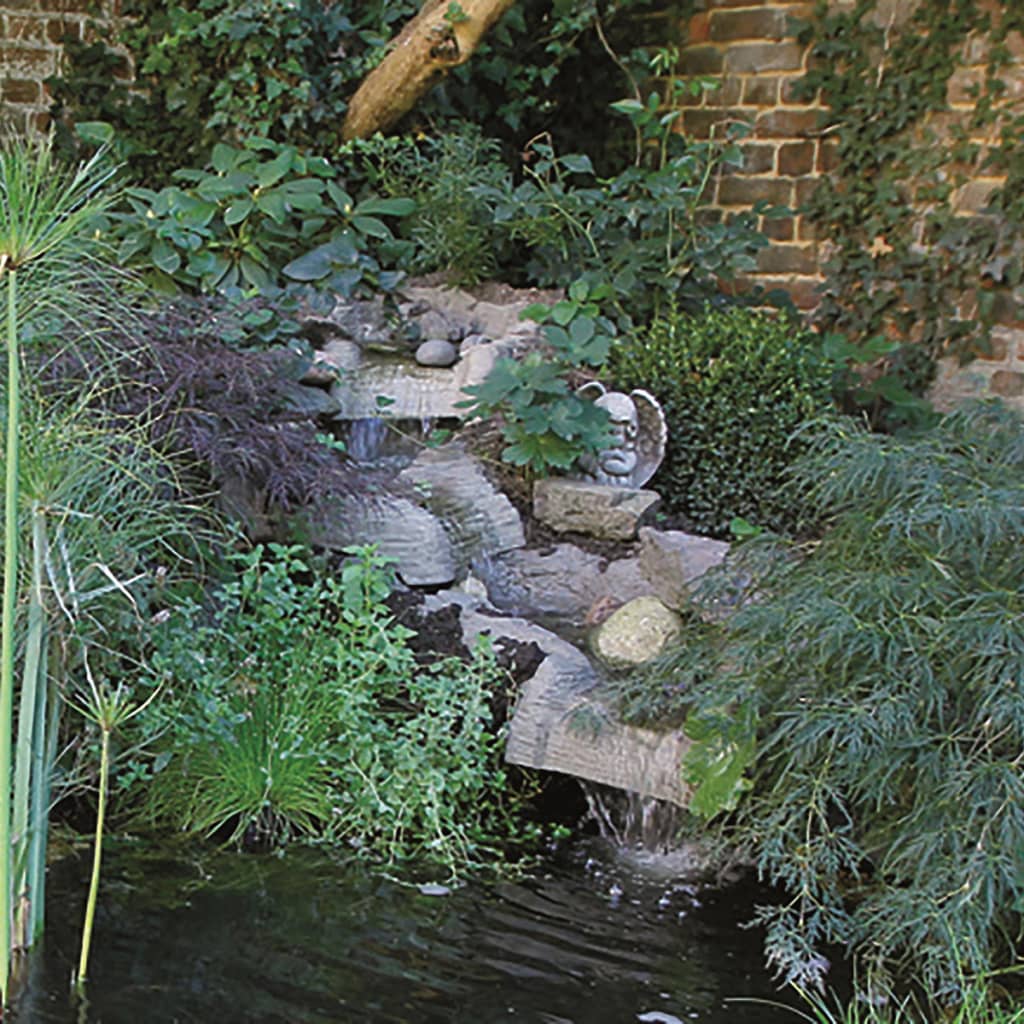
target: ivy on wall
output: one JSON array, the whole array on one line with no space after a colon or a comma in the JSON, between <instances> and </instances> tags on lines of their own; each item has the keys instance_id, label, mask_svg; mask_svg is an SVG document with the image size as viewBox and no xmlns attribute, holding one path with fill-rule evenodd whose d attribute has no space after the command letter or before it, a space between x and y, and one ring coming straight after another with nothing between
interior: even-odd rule
<instances>
[{"instance_id":1,"label":"ivy on wall","mask_svg":"<svg viewBox=\"0 0 1024 1024\"><path fill-rule=\"evenodd\" d=\"M814 16L802 29L801 40L811 48L811 69L798 86L803 100L819 95L828 112L823 138L832 147L830 187L817 189L805 210L823 241L825 281L817 317L824 328L856 341L865 356L886 352L876 368L878 386L864 394L878 412L902 387L919 395L931 381L938 356L953 354L965 361L987 349L994 322L1014 318L1024 274L1024 103L1013 97L1004 75L1011 62L1010 33L1024 31L1024 8L1006 3L999 12L974 0L920 0L916 7L887 5L893 14L881 12L879 0L859 0L852 8L836 11L820 0ZM962 186L990 176L1005 176L1005 183L980 211L958 206ZM950 106L951 82L964 102Z\"/></svg>"}]
</instances>

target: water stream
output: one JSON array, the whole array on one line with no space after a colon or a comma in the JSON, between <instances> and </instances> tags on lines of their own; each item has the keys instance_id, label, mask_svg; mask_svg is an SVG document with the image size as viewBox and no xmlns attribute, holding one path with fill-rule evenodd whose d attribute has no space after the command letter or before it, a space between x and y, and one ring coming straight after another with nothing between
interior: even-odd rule
<instances>
[{"instance_id":1,"label":"water stream","mask_svg":"<svg viewBox=\"0 0 1024 1024\"><path fill-rule=\"evenodd\" d=\"M88 856L66 860L53 873L45 949L33 961L30 980L14 1019L19 1021L121 1024L319 1024L323 1022L369 1022L375 1024L495 1024L512 1020L537 1024L625 1024L632 1021L700 1021L716 1024L779 1024L796 1019L785 1010L732 999L747 997L778 998L762 967L759 936L737 926L749 913L754 892L741 886L717 890L643 874L588 847L551 863L529 880L473 883L446 894L399 883L318 851L295 849L281 857L211 853L172 856L115 844L106 866L94 943L88 1007L74 1007L67 990L77 948Z\"/></svg>"}]
</instances>

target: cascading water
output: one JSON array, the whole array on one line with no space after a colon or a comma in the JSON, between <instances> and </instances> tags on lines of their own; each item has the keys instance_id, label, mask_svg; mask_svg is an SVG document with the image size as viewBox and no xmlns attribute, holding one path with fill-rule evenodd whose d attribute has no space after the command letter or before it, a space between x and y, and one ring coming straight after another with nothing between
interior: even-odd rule
<instances>
[{"instance_id":1,"label":"cascading water","mask_svg":"<svg viewBox=\"0 0 1024 1024\"><path fill-rule=\"evenodd\" d=\"M619 849L641 851L654 854L670 854L676 847L681 813L680 808L666 801L579 780L588 806L588 818L594 822L603 838Z\"/></svg>"},{"instance_id":2,"label":"cascading water","mask_svg":"<svg viewBox=\"0 0 1024 1024\"><path fill-rule=\"evenodd\" d=\"M372 464L381 458L388 429L387 423L380 417L353 419L348 424L346 451L352 459L361 464Z\"/></svg>"}]
</instances>

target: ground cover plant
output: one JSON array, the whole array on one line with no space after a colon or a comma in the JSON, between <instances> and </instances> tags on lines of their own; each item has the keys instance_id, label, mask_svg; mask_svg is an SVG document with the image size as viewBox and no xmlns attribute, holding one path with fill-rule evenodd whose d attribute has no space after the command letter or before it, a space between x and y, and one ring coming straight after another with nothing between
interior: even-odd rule
<instances>
[{"instance_id":1,"label":"ground cover plant","mask_svg":"<svg viewBox=\"0 0 1024 1024\"><path fill-rule=\"evenodd\" d=\"M313 564L301 549L273 545L238 556L238 575L217 589L211 610L193 604L180 607L155 634L148 689L163 689L162 697L137 718L138 742L149 746L154 758L136 762L124 782L141 786L146 819L222 840L274 846L300 836L357 850L390 863L419 858L445 867L453 874L501 856L501 847L517 834L511 812L515 804L500 763L500 737L489 706L504 678L490 653L480 648L468 663L452 657L423 665L407 643L411 632L395 623L384 601L390 589L386 563L370 549L354 549L344 565L331 574Z\"/></svg>"},{"instance_id":2,"label":"ground cover plant","mask_svg":"<svg viewBox=\"0 0 1024 1024\"><path fill-rule=\"evenodd\" d=\"M997 406L980 406L948 415L931 431L903 439L874 436L846 421L825 428L799 473L806 499L827 514L828 529L819 539L802 544L767 535L744 546L730 576L705 598L739 600L737 610L673 657L647 692L664 709L672 700L689 708L686 729L696 743L687 761L696 812L725 816L724 833L750 851L762 875L784 889L784 898L760 911L769 960L788 980L813 987L828 969L822 946L834 942L855 952L873 980L914 977L937 1006L962 998L966 988L1019 958L1024 900L1021 852L1024 848L1024 631L1021 607L1024 431L1017 416Z\"/></svg>"}]
</instances>

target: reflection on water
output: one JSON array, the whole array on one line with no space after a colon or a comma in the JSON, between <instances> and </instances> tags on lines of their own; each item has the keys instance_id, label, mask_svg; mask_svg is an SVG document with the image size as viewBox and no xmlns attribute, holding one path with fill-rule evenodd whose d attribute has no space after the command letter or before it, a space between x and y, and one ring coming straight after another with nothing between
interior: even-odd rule
<instances>
[{"instance_id":1,"label":"reflection on water","mask_svg":"<svg viewBox=\"0 0 1024 1024\"><path fill-rule=\"evenodd\" d=\"M729 997L777 996L761 967L758 936L735 925L750 912L751 893L736 889L720 892L641 877L622 866L579 855L575 861L523 882L474 883L445 896L429 895L310 850L292 850L283 858L215 854L171 860L120 848L108 858L92 953L87 1020L104 1024L307 1024L350 1021L377 1024L493 1024L510 1021L537 1024L624 1024L654 1011L677 1019L735 1024L781 1024L794 1019L786 1011L749 1003L725 1003ZM86 865L61 864L51 887L46 948L33 964L32 979L15 1019L41 1024L77 1020L67 994L78 941Z\"/></svg>"}]
</instances>

